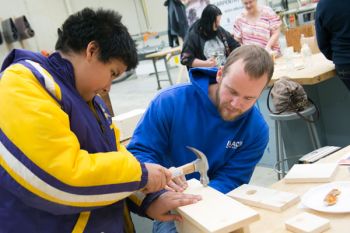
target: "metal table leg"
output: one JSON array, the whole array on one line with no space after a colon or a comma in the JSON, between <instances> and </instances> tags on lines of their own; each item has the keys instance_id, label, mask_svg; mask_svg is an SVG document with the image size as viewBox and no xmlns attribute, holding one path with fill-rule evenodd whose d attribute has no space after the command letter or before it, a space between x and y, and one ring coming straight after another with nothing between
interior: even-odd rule
<instances>
[{"instance_id":1,"label":"metal table leg","mask_svg":"<svg viewBox=\"0 0 350 233\"><path fill-rule=\"evenodd\" d=\"M158 71L156 65L156 59L153 58L152 60L155 71L155 73L157 80L158 90L160 90L161 89L159 75L158 76Z\"/></svg>"},{"instance_id":2,"label":"metal table leg","mask_svg":"<svg viewBox=\"0 0 350 233\"><path fill-rule=\"evenodd\" d=\"M173 85L173 84L170 74L168 65L166 57L162 58L164 59L165 66L168 77L168 79L171 85Z\"/></svg>"}]
</instances>

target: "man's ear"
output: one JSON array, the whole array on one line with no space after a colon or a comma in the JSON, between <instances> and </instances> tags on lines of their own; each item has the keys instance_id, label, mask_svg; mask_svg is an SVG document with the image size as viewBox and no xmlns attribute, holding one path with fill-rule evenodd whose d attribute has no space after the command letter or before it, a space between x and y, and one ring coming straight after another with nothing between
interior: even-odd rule
<instances>
[{"instance_id":1,"label":"man's ear","mask_svg":"<svg viewBox=\"0 0 350 233\"><path fill-rule=\"evenodd\" d=\"M221 83L222 79L223 71L223 66L220 66L217 72L216 79L217 83Z\"/></svg>"},{"instance_id":2,"label":"man's ear","mask_svg":"<svg viewBox=\"0 0 350 233\"><path fill-rule=\"evenodd\" d=\"M97 56L98 48L98 46L95 41L91 41L91 43L90 41L86 48L86 57L89 61L95 56Z\"/></svg>"}]
</instances>

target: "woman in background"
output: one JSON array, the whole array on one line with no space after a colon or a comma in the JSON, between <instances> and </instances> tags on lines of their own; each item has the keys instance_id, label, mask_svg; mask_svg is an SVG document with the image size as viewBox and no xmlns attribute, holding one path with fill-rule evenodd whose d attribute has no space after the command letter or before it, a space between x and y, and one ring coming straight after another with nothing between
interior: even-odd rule
<instances>
[{"instance_id":1,"label":"woman in background","mask_svg":"<svg viewBox=\"0 0 350 233\"><path fill-rule=\"evenodd\" d=\"M201 18L194 23L190 28L189 32L185 39L181 56L181 63L189 68L194 67L211 67L220 66L224 64L230 52L239 47L239 43L235 41L231 34L220 26L221 16L222 14L220 9L216 5L208 4L202 12Z\"/></svg>"},{"instance_id":2,"label":"woman in background","mask_svg":"<svg viewBox=\"0 0 350 233\"><path fill-rule=\"evenodd\" d=\"M270 7L266 6L260 6L257 4L257 0L242 0L245 10L239 15L235 21L233 29L233 33L235 40L239 41L243 45L248 45L252 44L260 46L264 48L268 51L274 51L277 56L281 54L279 42L278 42L280 31L281 21L279 17Z\"/></svg>"}]
</instances>

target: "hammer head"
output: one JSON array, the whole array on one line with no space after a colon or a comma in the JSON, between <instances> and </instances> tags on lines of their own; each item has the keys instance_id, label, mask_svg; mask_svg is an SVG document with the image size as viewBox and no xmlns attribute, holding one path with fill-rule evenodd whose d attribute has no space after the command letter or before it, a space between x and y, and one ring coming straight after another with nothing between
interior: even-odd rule
<instances>
[{"instance_id":1,"label":"hammer head","mask_svg":"<svg viewBox=\"0 0 350 233\"><path fill-rule=\"evenodd\" d=\"M193 152L197 157L197 159L194 163L195 167L195 170L199 172L200 174L200 182L201 182L203 186L207 186L209 182L209 179L207 173L209 168L208 161L204 153L195 148L188 146L186 147Z\"/></svg>"}]
</instances>

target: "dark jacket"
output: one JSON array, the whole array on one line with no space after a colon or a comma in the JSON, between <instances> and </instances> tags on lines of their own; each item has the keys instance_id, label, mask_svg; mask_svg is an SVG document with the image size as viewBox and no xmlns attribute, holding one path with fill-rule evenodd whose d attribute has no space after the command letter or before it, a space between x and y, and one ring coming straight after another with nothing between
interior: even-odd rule
<instances>
[{"instance_id":1,"label":"dark jacket","mask_svg":"<svg viewBox=\"0 0 350 233\"><path fill-rule=\"evenodd\" d=\"M168 7L168 28L169 46L172 47L179 45L178 41L178 37L180 37L184 39L188 30L188 24L186 14L185 7L180 0L168 0L163 4Z\"/></svg>"},{"instance_id":2,"label":"dark jacket","mask_svg":"<svg viewBox=\"0 0 350 233\"><path fill-rule=\"evenodd\" d=\"M206 42L211 39L206 37L200 33L199 28L199 21L196 21L190 28L187 36L184 42L183 49L181 55L181 63L191 69L194 58L202 60L207 60L204 54L204 47ZM219 26L217 35L223 43L225 47L225 55L226 57L236 48L241 45L236 41L234 39L230 33L220 26Z\"/></svg>"},{"instance_id":3,"label":"dark jacket","mask_svg":"<svg viewBox=\"0 0 350 233\"><path fill-rule=\"evenodd\" d=\"M341 0L321 0L318 4L316 11L316 18L315 22L317 38L318 45L321 51L326 57L334 62L337 67L350 67L350 4L345 1Z\"/></svg>"}]
</instances>

